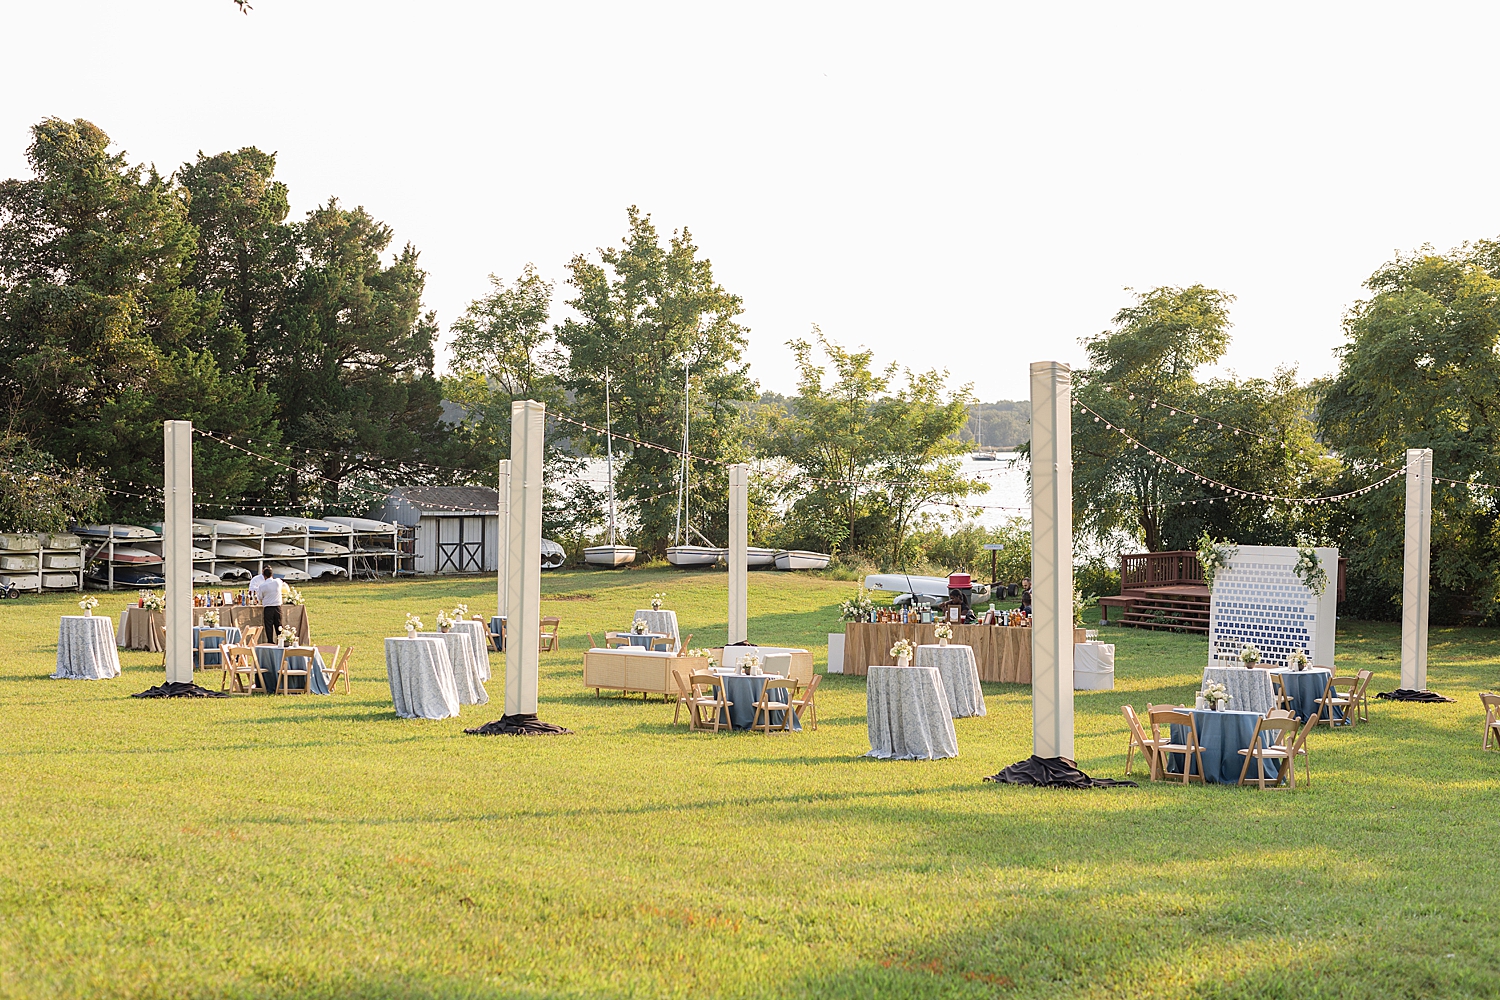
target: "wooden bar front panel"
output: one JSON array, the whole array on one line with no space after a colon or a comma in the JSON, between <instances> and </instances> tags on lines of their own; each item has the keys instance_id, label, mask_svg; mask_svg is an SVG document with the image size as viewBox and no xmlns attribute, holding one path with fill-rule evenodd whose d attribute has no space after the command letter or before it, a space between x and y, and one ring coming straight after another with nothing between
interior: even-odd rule
<instances>
[{"instance_id":1,"label":"wooden bar front panel","mask_svg":"<svg viewBox=\"0 0 1500 1000\"><path fill-rule=\"evenodd\" d=\"M954 624L951 643L968 645L973 649L981 681L1030 684L1032 679L1031 628ZM868 623L847 623L845 631L844 673L865 676L869 665L890 665L895 662L888 652L897 639L906 638L916 645L937 643L932 624Z\"/></svg>"}]
</instances>

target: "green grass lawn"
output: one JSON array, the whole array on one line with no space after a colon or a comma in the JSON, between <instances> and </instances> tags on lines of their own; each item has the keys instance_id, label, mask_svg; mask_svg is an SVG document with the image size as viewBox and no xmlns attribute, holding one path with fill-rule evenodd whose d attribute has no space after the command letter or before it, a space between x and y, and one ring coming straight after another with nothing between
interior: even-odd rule
<instances>
[{"instance_id":1,"label":"green grass lawn","mask_svg":"<svg viewBox=\"0 0 1500 1000\"><path fill-rule=\"evenodd\" d=\"M1029 687L986 685L989 716L956 721L961 757L933 763L866 760L863 679L831 677L821 690L822 728L797 735L693 734L671 724L672 705L582 690L583 631L619 628L659 589L699 646L724 640L724 575L647 570L544 575L544 612L563 616L563 650L542 656L541 717L577 732L560 738L476 738L461 730L500 716L503 679L490 682L492 702L440 723L396 719L385 680L382 637L400 633L404 615L464 601L487 612L495 585L486 578L307 586L315 642L355 644L352 696L144 702L126 696L161 681L160 654L124 653L125 676L109 682L51 682L58 615L76 612L70 595L0 602L0 997L1452 997L1500 995L1500 754L1481 753L1478 691L1497 685L1500 637L1488 630L1433 630L1429 685L1459 699L1449 705L1374 704L1371 726L1312 737L1314 786L1294 793L1160 785L1088 792L1006 788L980 780L1030 753ZM1119 705L1191 699L1207 652L1204 638L1117 630L1117 691L1077 695L1077 758L1095 776L1121 776L1126 736ZM799 574L751 574L751 637L813 647L821 670L837 604L854 586ZM1339 632L1340 666L1375 670L1374 691L1398 686L1399 629L1350 621ZM117 614L127 595L106 595L100 611Z\"/></svg>"}]
</instances>

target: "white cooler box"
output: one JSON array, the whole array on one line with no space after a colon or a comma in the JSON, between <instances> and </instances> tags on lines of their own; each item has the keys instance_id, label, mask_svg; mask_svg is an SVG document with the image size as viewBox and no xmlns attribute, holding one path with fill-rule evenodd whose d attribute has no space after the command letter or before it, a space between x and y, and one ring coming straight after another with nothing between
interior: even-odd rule
<instances>
[{"instance_id":1,"label":"white cooler box","mask_svg":"<svg viewBox=\"0 0 1500 1000\"><path fill-rule=\"evenodd\" d=\"M1092 642L1074 644L1073 690L1114 690L1114 662L1115 646L1111 644Z\"/></svg>"}]
</instances>

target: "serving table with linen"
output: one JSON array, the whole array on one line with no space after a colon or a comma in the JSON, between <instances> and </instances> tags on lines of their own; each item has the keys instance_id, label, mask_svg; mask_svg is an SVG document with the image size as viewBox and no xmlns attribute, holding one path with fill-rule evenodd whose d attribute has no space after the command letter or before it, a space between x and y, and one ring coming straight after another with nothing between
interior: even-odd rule
<instances>
[{"instance_id":1,"label":"serving table with linen","mask_svg":"<svg viewBox=\"0 0 1500 1000\"><path fill-rule=\"evenodd\" d=\"M1073 688L1078 691L1103 690L1114 690L1115 645L1089 640L1082 643L1075 643L1073 649Z\"/></svg>"},{"instance_id":2,"label":"serving table with linen","mask_svg":"<svg viewBox=\"0 0 1500 1000\"><path fill-rule=\"evenodd\" d=\"M131 604L123 610L120 617L117 635L118 648L161 652L162 648L156 628L165 624L164 614L160 611L151 611Z\"/></svg>"},{"instance_id":3,"label":"serving table with linen","mask_svg":"<svg viewBox=\"0 0 1500 1000\"><path fill-rule=\"evenodd\" d=\"M113 624L109 616L61 615L54 679L111 679L120 675L121 671Z\"/></svg>"},{"instance_id":4,"label":"serving table with linen","mask_svg":"<svg viewBox=\"0 0 1500 1000\"><path fill-rule=\"evenodd\" d=\"M327 666L319 653L315 652L312 665L309 669L306 657L292 656L287 664L286 648L278 645L262 644L254 647L257 662L263 673L263 681L266 691L273 693L277 690L279 673L284 662L293 670L310 670L307 678L293 674L288 677L288 688L292 690L308 690L311 694L324 695L331 694L327 679Z\"/></svg>"},{"instance_id":5,"label":"serving table with linen","mask_svg":"<svg viewBox=\"0 0 1500 1000\"><path fill-rule=\"evenodd\" d=\"M222 623L245 629L256 625L262 629L261 638L268 642L274 642L277 637L264 633L264 608L259 605L232 605L217 608ZM282 627L291 629L297 632L297 645L311 645L310 620L305 605L281 605ZM194 608L195 620L210 608Z\"/></svg>"},{"instance_id":6,"label":"serving table with linen","mask_svg":"<svg viewBox=\"0 0 1500 1000\"><path fill-rule=\"evenodd\" d=\"M1029 627L954 624L951 642L970 646L974 653L981 681L1030 684L1032 679L1031 632ZM919 624L850 622L845 625L843 672L850 675L865 675L870 665L888 663L891 657L889 651L898 639L908 639L914 646L936 643L935 624Z\"/></svg>"},{"instance_id":7,"label":"serving table with linen","mask_svg":"<svg viewBox=\"0 0 1500 1000\"><path fill-rule=\"evenodd\" d=\"M645 622L647 631L672 639L671 651L676 652L681 648L681 637L675 610L659 610L641 609L634 612L633 622Z\"/></svg>"},{"instance_id":8,"label":"serving table with linen","mask_svg":"<svg viewBox=\"0 0 1500 1000\"><path fill-rule=\"evenodd\" d=\"M489 682L491 675L489 657L489 633L481 621L463 620L452 624L452 630L468 635L481 682Z\"/></svg>"},{"instance_id":9,"label":"serving table with linen","mask_svg":"<svg viewBox=\"0 0 1500 1000\"><path fill-rule=\"evenodd\" d=\"M437 639L419 636L414 638L398 637L385 638L385 648L389 683L396 714L403 718L443 719L459 715L460 705L446 643Z\"/></svg>"},{"instance_id":10,"label":"serving table with linen","mask_svg":"<svg viewBox=\"0 0 1500 1000\"><path fill-rule=\"evenodd\" d=\"M1210 783L1237 784L1245 759L1238 751L1248 748L1262 714L1253 711L1188 709L1195 721L1199 745L1202 749L1204 777ZM1182 774L1183 754L1168 754L1167 773ZM1183 745L1189 732L1185 726L1174 724L1171 728L1171 741ZM1274 759L1266 759L1266 778L1271 779L1278 771ZM1250 774L1258 775L1257 765L1252 762ZM1197 773L1197 760L1193 758L1191 773ZM1270 745L1263 733L1263 743Z\"/></svg>"},{"instance_id":11,"label":"serving table with linen","mask_svg":"<svg viewBox=\"0 0 1500 1000\"><path fill-rule=\"evenodd\" d=\"M479 667L476 661L469 636L463 632L449 630L449 632L416 632L418 638L435 639L441 641L445 646L456 692L460 704L488 704L489 698L481 680Z\"/></svg>"},{"instance_id":12,"label":"serving table with linen","mask_svg":"<svg viewBox=\"0 0 1500 1000\"><path fill-rule=\"evenodd\" d=\"M1300 671L1293 668L1281 668L1265 671L1280 675L1284 690L1290 702L1290 709L1299 719L1304 721L1318 712L1317 702L1324 694L1332 674L1330 669L1318 667L1309 667ZM1333 708L1335 720L1345 721L1342 710Z\"/></svg>"},{"instance_id":13,"label":"serving table with linen","mask_svg":"<svg viewBox=\"0 0 1500 1000\"><path fill-rule=\"evenodd\" d=\"M782 676L773 674L747 675L723 669L714 671L723 681L726 698L733 704L720 713L721 724L727 722L733 730L750 729L754 723L756 713L755 706L765 688L771 687L773 701L787 702L788 688L776 687L776 682L784 680ZM772 729L783 726L785 711L772 711L770 715ZM802 728L794 712L790 729L800 732Z\"/></svg>"},{"instance_id":14,"label":"serving table with linen","mask_svg":"<svg viewBox=\"0 0 1500 1000\"><path fill-rule=\"evenodd\" d=\"M882 759L935 759L958 756L956 732L938 668L871 665L867 672L867 726L871 749L866 755Z\"/></svg>"},{"instance_id":15,"label":"serving table with linen","mask_svg":"<svg viewBox=\"0 0 1500 1000\"><path fill-rule=\"evenodd\" d=\"M205 651L216 649L221 645L221 640L214 635L201 640L205 650L204 659L208 660L207 664L199 662L200 633L204 631L225 631L228 645L240 645L243 640L243 634L237 627L195 625L192 629L192 651L195 669L222 669L222 654L210 653Z\"/></svg>"},{"instance_id":16,"label":"serving table with linen","mask_svg":"<svg viewBox=\"0 0 1500 1000\"><path fill-rule=\"evenodd\" d=\"M916 648L914 662L916 667L932 667L938 670L953 718L983 716L987 714L976 663L972 647L960 644L924 644Z\"/></svg>"},{"instance_id":17,"label":"serving table with linen","mask_svg":"<svg viewBox=\"0 0 1500 1000\"><path fill-rule=\"evenodd\" d=\"M1231 699L1229 705L1233 710L1251 712L1261 716L1277 706L1269 670L1258 668L1248 668L1241 666L1209 666L1204 669L1202 684L1217 683L1224 685Z\"/></svg>"}]
</instances>

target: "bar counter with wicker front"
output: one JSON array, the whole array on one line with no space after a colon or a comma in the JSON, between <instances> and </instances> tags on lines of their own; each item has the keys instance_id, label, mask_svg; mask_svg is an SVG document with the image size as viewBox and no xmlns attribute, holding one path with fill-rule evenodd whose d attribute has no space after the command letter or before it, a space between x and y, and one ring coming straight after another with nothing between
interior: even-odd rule
<instances>
[{"instance_id":1,"label":"bar counter with wicker front","mask_svg":"<svg viewBox=\"0 0 1500 1000\"><path fill-rule=\"evenodd\" d=\"M967 645L973 649L981 681L1030 684L1032 679L1031 628L1027 627L953 624L951 643ZM845 626L844 673L865 676L870 665L890 665L895 662L888 652L897 640L904 638L916 645L937 643L932 624L872 623L852 622Z\"/></svg>"}]
</instances>

